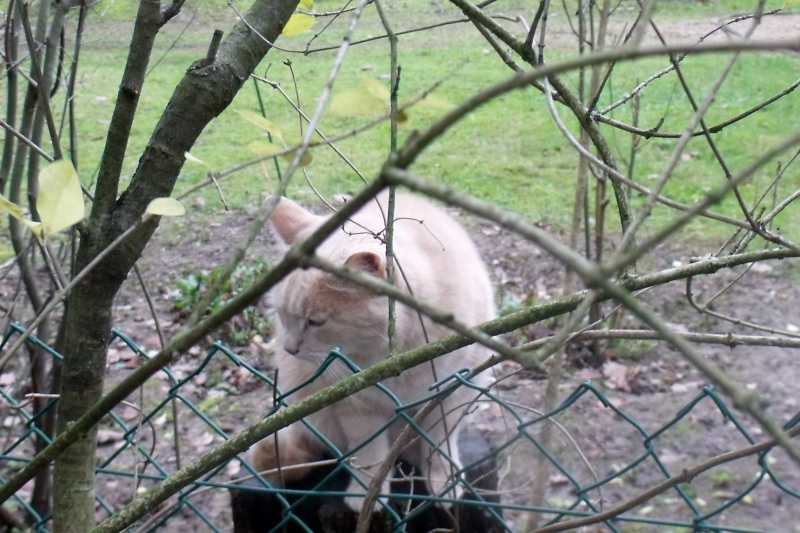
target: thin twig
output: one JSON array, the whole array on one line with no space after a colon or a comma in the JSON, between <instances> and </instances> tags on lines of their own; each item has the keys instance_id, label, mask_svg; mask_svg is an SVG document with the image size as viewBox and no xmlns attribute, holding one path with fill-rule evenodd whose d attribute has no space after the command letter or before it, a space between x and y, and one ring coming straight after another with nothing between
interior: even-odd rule
<instances>
[{"instance_id":1,"label":"thin twig","mask_svg":"<svg viewBox=\"0 0 800 533\"><path fill-rule=\"evenodd\" d=\"M459 195L443 187L422 181L399 169L384 169L383 173L390 181L403 184L447 202L457 205L477 215L489 219L522 235L553 255L566 266L574 270L590 286L601 290L609 297L619 302L681 352L684 358L731 397L735 405L749 413L765 430L771 434L796 462L800 465L800 447L794 445L779 425L764 412L760 399L733 380L715 364L697 352L693 346L667 326L662 318L634 298L626 288L609 280L608 275L604 269L590 263L576 252L547 235L540 229L519 217L482 202ZM795 142L800 141L800 132L796 137ZM674 232L681 226L675 226Z\"/></svg>"},{"instance_id":2,"label":"thin twig","mask_svg":"<svg viewBox=\"0 0 800 533\"><path fill-rule=\"evenodd\" d=\"M23 143L30 148L40 156L49 162L53 162L55 158L46 152L36 144L18 131L4 120L0 117L0 126L13 136L19 139Z\"/></svg>"},{"instance_id":3,"label":"thin twig","mask_svg":"<svg viewBox=\"0 0 800 533\"><path fill-rule=\"evenodd\" d=\"M99 254L65 286L53 295L49 301L27 328L5 353L0 359L0 369L2 369L11 357L28 338L32 332L48 315L55 307L63 301L72 289L102 261L112 253L117 246L121 243L133 232L138 228L139 224L135 224L122 233Z\"/></svg>"},{"instance_id":4,"label":"thin twig","mask_svg":"<svg viewBox=\"0 0 800 533\"><path fill-rule=\"evenodd\" d=\"M30 56L33 79L37 82L38 96L41 100L41 109L44 115L49 131L54 152L54 160L63 159L58 133L53 117L47 88L43 86L43 75L36 52L36 42L32 33L28 16L28 4L24 2L20 4L20 12L22 25L29 48L31 52Z\"/></svg>"},{"instance_id":5,"label":"thin twig","mask_svg":"<svg viewBox=\"0 0 800 533\"><path fill-rule=\"evenodd\" d=\"M672 138L676 139L681 137L684 133L672 132L662 132L658 131L659 125L653 128L647 129L642 129L632 125L617 120L605 115L600 112L592 112L591 119L598 121L627 132L636 134L646 139L655 138ZM743 112L740 113L724 121L707 128L708 133L718 133L727 127L746 118L763 109L794 91L800 84L800 78L778 93ZM694 131L691 136L696 137L705 135L706 131Z\"/></svg>"},{"instance_id":6,"label":"thin twig","mask_svg":"<svg viewBox=\"0 0 800 533\"><path fill-rule=\"evenodd\" d=\"M688 332L678 334L689 342L701 344L711 344L725 346L732 349L738 346L759 346L789 348L796 349L800 348L800 338L788 338L780 336L745 335L726 333L714 333ZM645 340L664 341L658 332L652 330L636 329L602 329L577 332L562 341L565 345L575 341L586 340ZM537 350L554 340L555 336L549 336L518 346L522 350ZM780 331L776 334L785 334Z\"/></svg>"},{"instance_id":7,"label":"thin twig","mask_svg":"<svg viewBox=\"0 0 800 533\"><path fill-rule=\"evenodd\" d=\"M387 283L372 276L367 275L348 267L337 265L315 255L311 255L301 260L301 266L308 267L314 267L365 287L376 293L391 296L401 303L418 311L435 321L459 333L473 342L481 344L501 355L519 362L529 368L545 373L545 369L539 365L535 358L524 357L515 349L472 327L457 320L452 313L442 311Z\"/></svg>"}]
</instances>

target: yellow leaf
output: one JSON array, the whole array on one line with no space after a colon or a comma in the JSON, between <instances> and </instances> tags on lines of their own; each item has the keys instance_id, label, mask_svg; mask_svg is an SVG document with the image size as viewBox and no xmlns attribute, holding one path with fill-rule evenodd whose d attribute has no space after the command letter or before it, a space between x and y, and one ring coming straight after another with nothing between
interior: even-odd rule
<instances>
[{"instance_id":1,"label":"yellow leaf","mask_svg":"<svg viewBox=\"0 0 800 533\"><path fill-rule=\"evenodd\" d=\"M390 108L390 92L380 81L361 75L361 80L366 90L357 90L345 91L334 96L331 102L330 109L332 113L342 116L374 116L388 113ZM397 112L397 120L399 124L405 125L409 124L409 117L405 109Z\"/></svg>"},{"instance_id":2,"label":"yellow leaf","mask_svg":"<svg viewBox=\"0 0 800 533\"><path fill-rule=\"evenodd\" d=\"M44 227L41 222L36 222L26 219L22 219L22 221L31 231L37 238L41 243L43 238L43 233Z\"/></svg>"},{"instance_id":3,"label":"yellow leaf","mask_svg":"<svg viewBox=\"0 0 800 533\"><path fill-rule=\"evenodd\" d=\"M280 128L274 123L254 112L247 110L241 110L236 112L249 122L257 126L278 139L282 140L282 134Z\"/></svg>"},{"instance_id":4,"label":"yellow leaf","mask_svg":"<svg viewBox=\"0 0 800 533\"><path fill-rule=\"evenodd\" d=\"M3 210L11 216L19 220L27 226L34 234L41 244L43 236L43 227L41 222L35 222L25 218L23 209L18 205L8 200L2 195L0 195L0 210Z\"/></svg>"},{"instance_id":5,"label":"yellow leaf","mask_svg":"<svg viewBox=\"0 0 800 533\"><path fill-rule=\"evenodd\" d=\"M248 144L247 148L253 152L260 156L269 156L286 150L287 149L265 141L255 141ZM307 151L301 159L299 166L302 167L309 165L313 159L313 155ZM296 148L288 152L281 155L280 157L289 162L293 161Z\"/></svg>"},{"instance_id":6,"label":"yellow leaf","mask_svg":"<svg viewBox=\"0 0 800 533\"><path fill-rule=\"evenodd\" d=\"M313 8L313 0L300 0L298 7L300 9L307 11L311 11Z\"/></svg>"},{"instance_id":7,"label":"yellow leaf","mask_svg":"<svg viewBox=\"0 0 800 533\"><path fill-rule=\"evenodd\" d=\"M450 111L456 106L439 95L433 94L427 94L420 102L414 105L424 108L435 110Z\"/></svg>"},{"instance_id":8,"label":"yellow leaf","mask_svg":"<svg viewBox=\"0 0 800 533\"><path fill-rule=\"evenodd\" d=\"M388 100L383 100L377 97L365 90L348 90L337 94L331 99L330 108L331 113L341 116L374 116L384 114L389 111Z\"/></svg>"},{"instance_id":9,"label":"yellow leaf","mask_svg":"<svg viewBox=\"0 0 800 533\"><path fill-rule=\"evenodd\" d=\"M0 209L6 212L13 217L23 221L24 218L23 209L15 203L9 201L2 195L0 195Z\"/></svg>"},{"instance_id":10,"label":"yellow leaf","mask_svg":"<svg viewBox=\"0 0 800 533\"><path fill-rule=\"evenodd\" d=\"M290 162L293 161L296 149L301 144L302 140L300 137L289 139L290 144L295 146L292 151L282 156L281 157ZM313 160L313 155L308 149L302 157L299 164L300 167L308 166ZM316 132L312 137L309 143L310 148L319 144L324 141Z\"/></svg>"},{"instance_id":11,"label":"yellow leaf","mask_svg":"<svg viewBox=\"0 0 800 533\"><path fill-rule=\"evenodd\" d=\"M42 224L47 235L51 235L69 227L79 222L84 218L85 208L82 193L78 176L70 160L61 159L47 165L39 172L39 191L37 199L37 210Z\"/></svg>"},{"instance_id":12,"label":"yellow leaf","mask_svg":"<svg viewBox=\"0 0 800 533\"><path fill-rule=\"evenodd\" d=\"M323 143L324 141L322 137L318 134L314 133L311 138L310 143L309 141L309 146L313 147ZM298 136L294 136L285 140L290 146L295 145L299 146L302 141L302 138Z\"/></svg>"},{"instance_id":13,"label":"yellow leaf","mask_svg":"<svg viewBox=\"0 0 800 533\"><path fill-rule=\"evenodd\" d=\"M210 170L210 166L206 163L200 159L194 156L188 152L185 152L184 155L187 162L190 162L198 164L203 166L207 169Z\"/></svg>"},{"instance_id":14,"label":"yellow leaf","mask_svg":"<svg viewBox=\"0 0 800 533\"><path fill-rule=\"evenodd\" d=\"M290 18L286 24L281 34L284 36L291 36L306 32L312 27L315 21L315 17L302 13L295 13Z\"/></svg>"},{"instance_id":15,"label":"yellow leaf","mask_svg":"<svg viewBox=\"0 0 800 533\"><path fill-rule=\"evenodd\" d=\"M299 163L299 167L305 167L309 165L313 160L313 155L308 151L306 151L301 158ZM296 150L288 153L281 156L285 160L290 162L294 160Z\"/></svg>"},{"instance_id":16,"label":"yellow leaf","mask_svg":"<svg viewBox=\"0 0 800 533\"><path fill-rule=\"evenodd\" d=\"M260 156L267 156L275 154L284 150L284 148L278 145L265 141L255 141L248 144L247 148L251 151Z\"/></svg>"},{"instance_id":17,"label":"yellow leaf","mask_svg":"<svg viewBox=\"0 0 800 533\"><path fill-rule=\"evenodd\" d=\"M390 99L390 91L380 82L372 78L365 76L361 76L362 83L371 94L377 98L385 102L388 107Z\"/></svg>"},{"instance_id":18,"label":"yellow leaf","mask_svg":"<svg viewBox=\"0 0 800 533\"><path fill-rule=\"evenodd\" d=\"M167 197L161 197L151 201L146 208L145 215L177 217L185 215L185 209L182 203L175 199Z\"/></svg>"}]
</instances>

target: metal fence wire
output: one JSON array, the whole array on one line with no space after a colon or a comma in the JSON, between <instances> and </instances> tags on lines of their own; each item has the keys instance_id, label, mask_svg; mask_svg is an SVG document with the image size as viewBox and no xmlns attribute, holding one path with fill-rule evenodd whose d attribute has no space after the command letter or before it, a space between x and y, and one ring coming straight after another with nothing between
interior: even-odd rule
<instances>
[{"instance_id":1,"label":"metal fence wire","mask_svg":"<svg viewBox=\"0 0 800 533\"><path fill-rule=\"evenodd\" d=\"M711 386L705 386L679 410L661 404L664 414L655 430L647 428L590 380L580 384L551 412L539 413L519 401L532 394L522 386L515 396L474 385L463 372L442 381L438 395L449 386L472 387L480 397L462 435L462 468L448 488L460 485L464 495L460 500L431 494L412 481L377 500L388 531L420 531L419 518L436 509L451 509L453 504L479 511L491 531L520 531L530 526L532 516L538 517L538 527L574 518L598 516L650 490L658 494L635 501L623 512L600 522L600 530L618 532L673 531L753 532L764 531L794 531L800 520L800 473L780 449L768 448L739 457L736 461L718 461L720 454L740 450L757 442L751 424L736 413ZM218 341L202 357L181 361L180 367L166 368L134 397L106 417L99 438L96 494L98 519L103 519L198 456L227 439L231 433L285 406L284 393L274 392L271 378ZM272 508L258 508L258 514L271 516L273 531L316 531L302 509L326 500L341 501L343 485L335 479L352 475L349 459L358 449L343 454L331 445L331 460L321 474L299 489L275 489L256 475L244 454L192 483L138 524L135 531L169 530L230 531L232 522L230 494L267 495ZM48 439L38 426L48 410L55 408L56 399L50 399L40 412L34 412L23 390L13 384L0 387L0 481L4 481L32 458L36 438ZM29 503L31 487L26 486L6 505L8 510L26 515L32 531L47 531L52 516L39 516ZM110 345L125 355L118 359L133 367L149 355L121 331L114 331ZM403 405L385 388L397 406L395 418L376 430L373 439L399 418L414 426L410 413L413 406ZM534 481L546 475L547 499L532 506ZM729 434L724 450L705 445L709 432ZM213 372L235 376L243 385L237 388L221 377L214 387L204 382ZM332 352L325 364L343 363L355 373L359 369L341 353ZM586 435L587 420L603 417L599 426L609 431ZM0 350L25 328L14 324L2 339ZM55 360L62 357L32 335L26 342L45 349ZM705 462L714 466L687 479L688 470ZM783 425L787 430L800 424L800 411ZM256 408L243 406L244 396L256 397ZM653 488L673 480L683 481L659 492ZM428 438L420 426L413 427L421 438Z\"/></svg>"}]
</instances>

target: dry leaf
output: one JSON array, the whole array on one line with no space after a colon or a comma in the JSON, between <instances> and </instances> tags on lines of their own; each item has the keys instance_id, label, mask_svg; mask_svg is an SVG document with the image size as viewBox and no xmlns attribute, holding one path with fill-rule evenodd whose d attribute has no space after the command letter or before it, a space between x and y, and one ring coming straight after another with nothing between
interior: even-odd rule
<instances>
[{"instance_id":1,"label":"dry leaf","mask_svg":"<svg viewBox=\"0 0 800 533\"><path fill-rule=\"evenodd\" d=\"M21 422L21 420L16 416L9 416L5 418L4 419L2 425L3 428L9 428L13 427Z\"/></svg>"},{"instance_id":2,"label":"dry leaf","mask_svg":"<svg viewBox=\"0 0 800 533\"><path fill-rule=\"evenodd\" d=\"M603 374L598 369L590 368L582 368L575 373L574 378L581 381L592 380L598 380L602 378Z\"/></svg>"},{"instance_id":3,"label":"dry leaf","mask_svg":"<svg viewBox=\"0 0 800 533\"><path fill-rule=\"evenodd\" d=\"M210 446L214 440L214 436L210 433L206 432L194 441L194 448L198 449Z\"/></svg>"},{"instance_id":4,"label":"dry leaf","mask_svg":"<svg viewBox=\"0 0 800 533\"><path fill-rule=\"evenodd\" d=\"M602 368L602 373L606 380L605 385L610 388L617 390L630 391L630 385L628 379L628 368L624 365L613 361L609 361L604 364Z\"/></svg>"},{"instance_id":5,"label":"dry leaf","mask_svg":"<svg viewBox=\"0 0 800 533\"><path fill-rule=\"evenodd\" d=\"M130 421L135 419L139 416L140 412L139 410L132 406L126 405L122 410L120 414L121 418L126 421Z\"/></svg>"},{"instance_id":6,"label":"dry leaf","mask_svg":"<svg viewBox=\"0 0 800 533\"><path fill-rule=\"evenodd\" d=\"M233 478L237 477L241 469L241 463L237 461L231 461L225 466L226 477Z\"/></svg>"},{"instance_id":7,"label":"dry leaf","mask_svg":"<svg viewBox=\"0 0 800 533\"><path fill-rule=\"evenodd\" d=\"M120 431L115 430L103 429L99 429L97 433L97 444L102 446L114 443L119 441L123 439L124 433Z\"/></svg>"},{"instance_id":8,"label":"dry leaf","mask_svg":"<svg viewBox=\"0 0 800 533\"><path fill-rule=\"evenodd\" d=\"M767 274L773 272L773 267L767 263L761 262L752 264L751 271L752 272L763 274Z\"/></svg>"}]
</instances>

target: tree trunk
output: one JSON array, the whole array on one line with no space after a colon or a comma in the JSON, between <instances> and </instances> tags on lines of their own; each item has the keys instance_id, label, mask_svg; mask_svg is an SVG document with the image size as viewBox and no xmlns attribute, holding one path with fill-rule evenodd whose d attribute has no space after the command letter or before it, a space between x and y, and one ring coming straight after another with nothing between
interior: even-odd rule
<instances>
[{"instance_id":1,"label":"tree trunk","mask_svg":"<svg viewBox=\"0 0 800 533\"><path fill-rule=\"evenodd\" d=\"M70 300L66 331L67 340L62 375L61 398L59 404L57 432L61 432L98 400L102 393L104 377L106 347L111 327L111 304L122 280L98 279L104 277L98 270L76 287ZM96 450L96 427L80 438L56 460L54 471L54 531L84 533L95 525L95 507L94 494Z\"/></svg>"},{"instance_id":2,"label":"tree trunk","mask_svg":"<svg viewBox=\"0 0 800 533\"><path fill-rule=\"evenodd\" d=\"M298 0L258 0L244 17L259 34L252 32L243 21L236 25L220 47L217 57L209 63L192 65L178 85L151 138L129 187L120 197L116 198L119 173L112 162L106 167L106 158L120 157L119 146L107 146L101 167L113 170L100 174L97 186L97 200L81 239L76 265L77 272L96 257L117 237L132 226L138 224L149 202L154 198L170 196L184 161L184 153L190 149L206 125L229 105L250 74L267 53L298 4ZM111 306L115 295L155 230L158 222L154 220L142 224L81 283L74 288L69 300L58 429L62 431L102 397L107 344L112 326ZM70 446L55 462L54 531L59 532L85 532L95 524L94 479L96 428ZM119 91L136 100L136 88L122 84ZM128 133L124 132L113 142L124 143ZM166 17L172 4L160 13Z\"/></svg>"}]
</instances>

